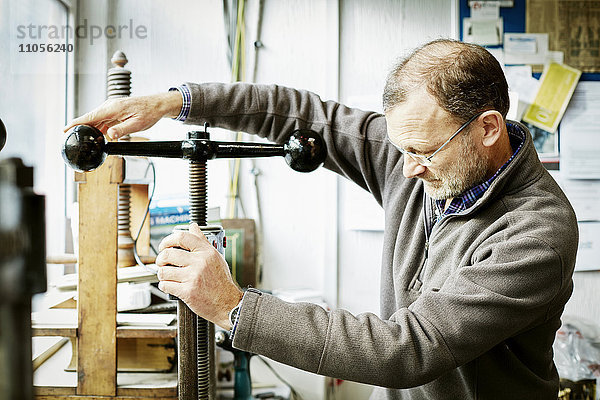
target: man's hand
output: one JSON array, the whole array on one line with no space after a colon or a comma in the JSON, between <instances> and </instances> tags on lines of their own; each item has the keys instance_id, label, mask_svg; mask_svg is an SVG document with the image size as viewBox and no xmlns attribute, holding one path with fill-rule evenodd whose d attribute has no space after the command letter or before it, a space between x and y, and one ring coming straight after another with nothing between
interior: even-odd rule
<instances>
[{"instance_id":1,"label":"man's hand","mask_svg":"<svg viewBox=\"0 0 600 400\"><path fill-rule=\"evenodd\" d=\"M176 232L163 239L159 247L160 252L155 261L158 267L159 289L166 293L172 294L183 301L198 315L226 329L231 329L231 325L228 319L228 312L235 307L243 297L243 293L232 279L227 263L220 254L208 241L197 224L191 223L189 232L183 231Z\"/></svg>"},{"instance_id":2,"label":"man's hand","mask_svg":"<svg viewBox=\"0 0 600 400\"><path fill-rule=\"evenodd\" d=\"M170 92L138 97L127 97L107 100L97 108L69 122L64 128L65 132L75 125L84 124L94 126L112 139L117 139L130 133L146 130L151 127L163 117L176 117L180 112L182 105L182 97L178 90Z\"/></svg>"}]
</instances>

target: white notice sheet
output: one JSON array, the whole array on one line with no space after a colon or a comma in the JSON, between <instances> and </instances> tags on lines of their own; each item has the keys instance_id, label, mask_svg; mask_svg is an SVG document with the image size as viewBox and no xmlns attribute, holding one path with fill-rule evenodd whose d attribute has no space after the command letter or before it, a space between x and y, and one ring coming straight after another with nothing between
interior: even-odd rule
<instances>
[{"instance_id":1,"label":"white notice sheet","mask_svg":"<svg viewBox=\"0 0 600 400\"><path fill-rule=\"evenodd\" d=\"M588 81L581 81L577 86L562 120L560 127L560 168L565 178L574 179L600 179L600 82Z\"/></svg>"},{"instance_id":2,"label":"white notice sheet","mask_svg":"<svg viewBox=\"0 0 600 400\"><path fill-rule=\"evenodd\" d=\"M583 222L579 224L579 245L578 249L575 269L576 271L595 270L600 270L600 222Z\"/></svg>"}]
</instances>

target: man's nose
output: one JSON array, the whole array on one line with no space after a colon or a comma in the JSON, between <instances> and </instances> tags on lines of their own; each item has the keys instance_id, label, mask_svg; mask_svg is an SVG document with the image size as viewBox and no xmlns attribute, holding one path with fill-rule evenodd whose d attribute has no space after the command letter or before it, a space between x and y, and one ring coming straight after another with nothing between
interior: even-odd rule
<instances>
[{"instance_id":1,"label":"man's nose","mask_svg":"<svg viewBox=\"0 0 600 400\"><path fill-rule=\"evenodd\" d=\"M413 178L418 176L425 172L426 167L422 165L417 162L409 155L405 155L403 163L403 173L406 178Z\"/></svg>"}]
</instances>

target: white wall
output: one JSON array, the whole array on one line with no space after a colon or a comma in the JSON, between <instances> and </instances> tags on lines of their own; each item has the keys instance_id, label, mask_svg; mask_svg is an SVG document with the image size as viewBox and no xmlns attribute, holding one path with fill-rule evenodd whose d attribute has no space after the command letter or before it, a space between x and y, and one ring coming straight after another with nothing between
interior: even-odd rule
<instances>
[{"instance_id":1,"label":"white wall","mask_svg":"<svg viewBox=\"0 0 600 400\"><path fill-rule=\"evenodd\" d=\"M452 19L454 2L445 0L413 1L376 0L367 2L359 0L342 0L341 7L340 102L361 106L371 104L381 112L381 96L386 76L394 61L422 43L435 38L452 36ZM340 178L339 204L340 212L339 239L339 306L355 313L370 311L377 313L379 309L379 289L383 232L377 231L350 229L352 213L358 212L353 208L351 213L346 212L356 194L354 184ZM371 390L369 386L344 381L337 389L337 399L366 399ZM379 207L373 199L372 207Z\"/></svg>"},{"instance_id":2,"label":"white wall","mask_svg":"<svg viewBox=\"0 0 600 400\"><path fill-rule=\"evenodd\" d=\"M378 104L387 70L399 55L431 38L452 35L454 25L451 19L454 0L374 0L265 0L262 34L264 48L260 51L257 81L308 89L319 94L324 98L344 101L367 100ZM255 162L261 172L259 182L265 232L263 285L265 289L307 287L322 291L329 303L355 312L378 311L382 232L351 231L343 215L352 199L346 182L325 170L305 175L293 172L280 159L262 159ZM121 40L101 41L83 48L79 59L78 114L87 111L101 103L105 95L105 72L114 49L123 49L131 62L126 66L132 70L133 95L141 95L163 91L182 82L228 81L230 76L226 62L224 27L220 1L100 0L80 0L79 20L100 25L136 23L149 26L149 38L142 40ZM187 171L185 162L157 160L157 195L187 194ZM223 213L226 209L227 165L226 161L210 161L209 166L209 206L221 206ZM295 384L306 399L324 399L324 381L313 376L281 367L283 375ZM249 161L242 162L241 193L248 218L256 218L256 205ZM163 121L147 133L151 139L181 139L190 128L171 121ZM258 0L249 0L247 10L248 78L253 68L252 43L254 38ZM338 387L336 398L351 399L367 398L371 388L346 382ZM231 139L229 134L214 130L213 139Z\"/></svg>"}]
</instances>

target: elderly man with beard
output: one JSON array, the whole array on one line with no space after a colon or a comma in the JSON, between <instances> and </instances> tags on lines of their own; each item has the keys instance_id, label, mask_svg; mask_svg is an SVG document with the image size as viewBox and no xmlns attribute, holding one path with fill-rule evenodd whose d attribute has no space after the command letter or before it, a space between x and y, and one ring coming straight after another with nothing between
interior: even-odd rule
<instances>
[{"instance_id":1,"label":"elderly man with beard","mask_svg":"<svg viewBox=\"0 0 600 400\"><path fill-rule=\"evenodd\" d=\"M183 299L198 315L234 332L234 346L316 373L375 385L372 399L556 399L559 379L553 361L552 345L564 306L572 291L572 277L578 240L576 219L568 201L538 159L531 137L525 126L505 119L509 106L507 84L500 65L484 48L442 38L424 45L394 67L387 80L383 96L385 115L348 108L336 102L324 102L315 94L272 85L228 84L185 84L175 91L151 96L111 101L69 124L94 124L113 138L147 128L166 115L192 124L207 123L231 130L243 130L281 143L292 130L304 127L319 132L327 143L328 155L324 165L368 190L386 212L379 316L369 313L353 315L343 310L326 311L312 304L290 304L255 289L242 292L231 278L227 266L193 223L189 233L176 233L164 239L158 259L160 288Z\"/></svg>"}]
</instances>

